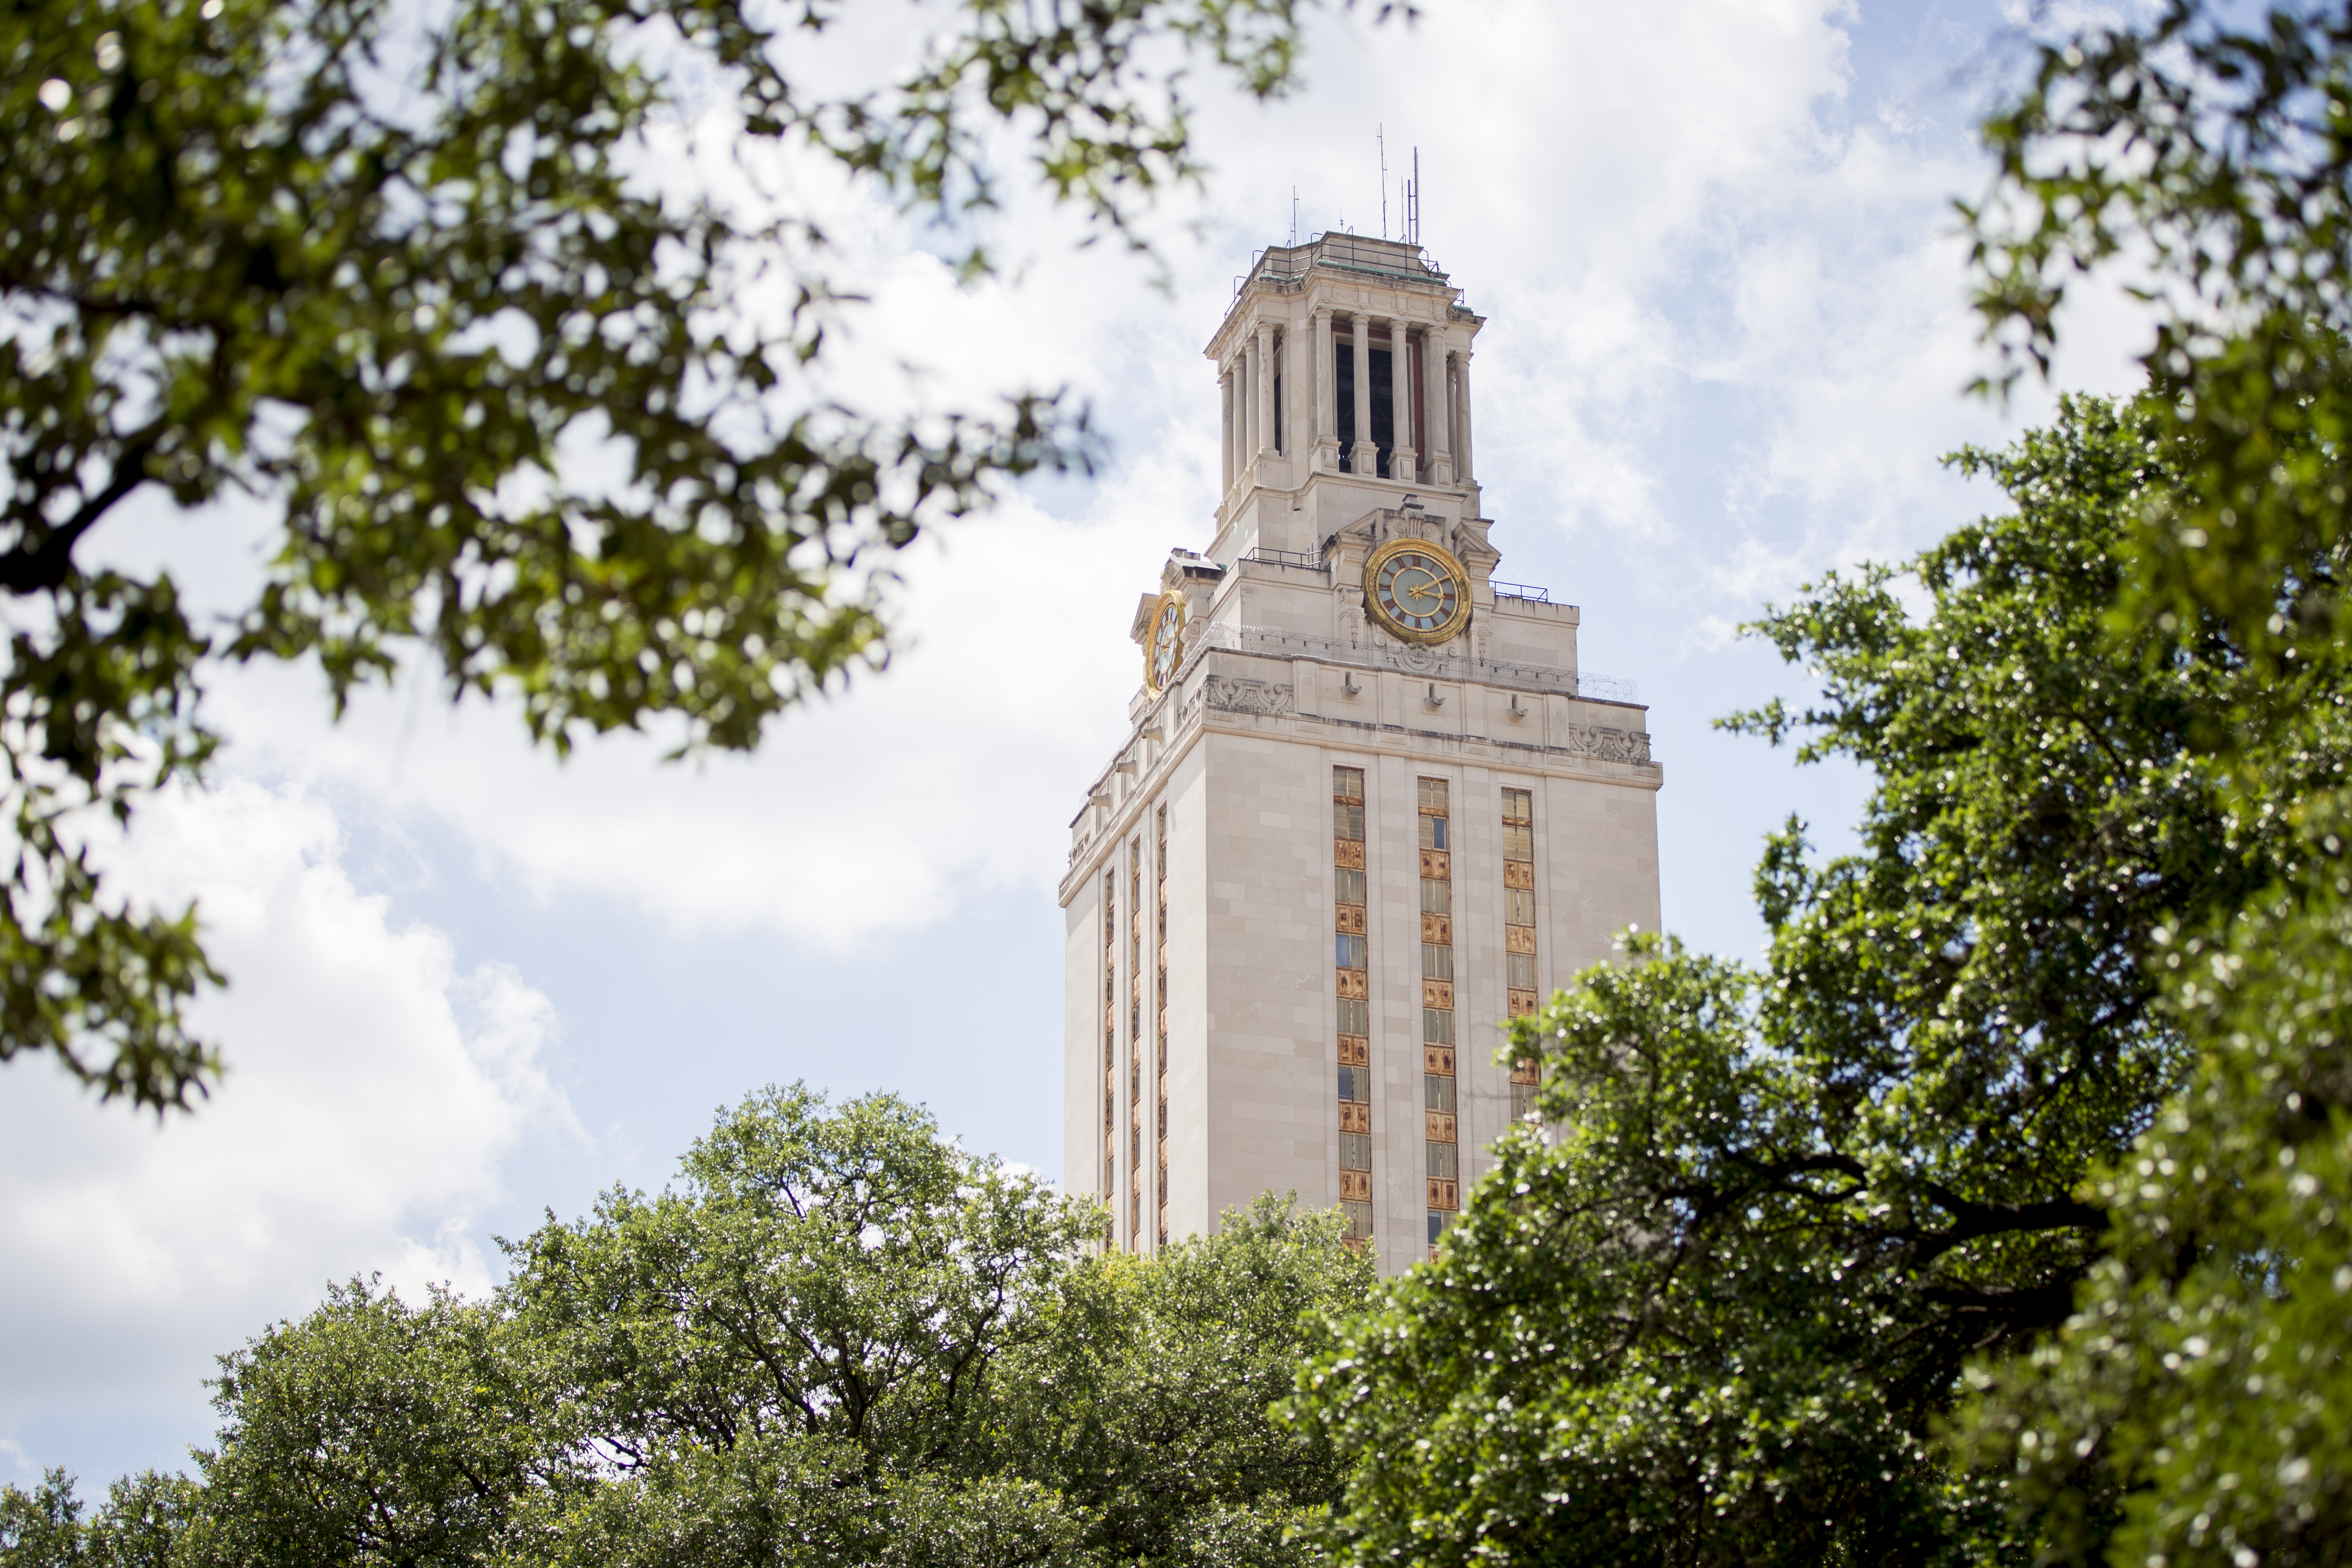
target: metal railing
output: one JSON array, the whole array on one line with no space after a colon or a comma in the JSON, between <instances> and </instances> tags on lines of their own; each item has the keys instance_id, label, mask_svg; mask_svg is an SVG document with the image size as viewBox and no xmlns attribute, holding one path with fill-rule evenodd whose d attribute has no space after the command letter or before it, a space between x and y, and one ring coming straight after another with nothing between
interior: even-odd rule
<instances>
[{"instance_id":1,"label":"metal railing","mask_svg":"<svg viewBox=\"0 0 2352 1568\"><path fill-rule=\"evenodd\" d=\"M1322 557L1315 553L1258 549L1254 549L1241 557L1242 563L1263 563L1323 572L1328 571Z\"/></svg>"},{"instance_id":2,"label":"metal railing","mask_svg":"<svg viewBox=\"0 0 2352 1568\"><path fill-rule=\"evenodd\" d=\"M1527 584L1490 581L1490 586L1496 597L1517 599L1549 605L1551 601L1548 588Z\"/></svg>"},{"instance_id":3,"label":"metal railing","mask_svg":"<svg viewBox=\"0 0 2352 1568\"><path fill-rule=\"evenodd\" d=\"M1448 275L1416 244L1328 231L1297 247L1276 247L1288 253L1285 258L1272 258L1272 247L1254 256L1250 271L1234 279L1235 297L1253 280L1264 282L1285 293L1302 286L1308 268L1318 265L1351 271L1445 281ZM1295 271L1279 269L1283 259L1300 268Z\"/></svg>"}]
</instances>

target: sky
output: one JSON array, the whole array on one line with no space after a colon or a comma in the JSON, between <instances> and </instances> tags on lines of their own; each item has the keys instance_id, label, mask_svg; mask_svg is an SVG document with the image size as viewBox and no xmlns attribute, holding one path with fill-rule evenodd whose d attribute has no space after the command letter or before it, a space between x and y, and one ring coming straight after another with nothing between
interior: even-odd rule
<instances>
[{"instance_id":1,"label":"sky","mask_svg":"<svg viewBox=\"0 0 2352 1568\"><path fill-rule=\"evenodd\" d=\"M1972 118L2021 57L2023 16L1995 5L1793 0L1423 0L1417 22L1376 24L1369 5L1314 24L1301 92L1265 107L1202 92L1206 192L1167 199L1149 220L1163 272L1018 199L992 229L1007 274L967 289L941 259L953 245L819 170L783 171L792 197L822 213L868 303L848 320L842 385L945 407L1020 385L1063 386L1090 405L1109 457L1093 479L1038 484L916 546L895 601L909 641L888 668L781 722L756 756L666 764L656 736L595 742L562 763L528 748L514 713L410 678L331 723L315 668L217 671L208 711L232 740L209 786L156 799L107 863L142 898L198 901L215 961L232 979L197 1015L231 1068L200 1112L163 1121L96 1103L40 1059L0 1070L0 1481L63 1464L92 1492L124 1470L179 1467L209 1435L212 1360L357 1273L480 1292L500 1277L497 1237L584 1211L605 1186L658 1187L718 1110L763 1084L803 1079L839 1097L887 1089L924 1103L965 1146L1060 1175L1061 925L1055 892L1083 790L1123 736L1139 667L1127 620L1170 547L1205 548L1215 499L1217 386L1202 352L1257 248L1298 234L1381 231L1380 140L1393 174L1419 150L1423 244L1480 313L1475 417L1498 574L1582 606L1581 666L1635 683L1665 776L1659 809L1664 923L1695 947L1753 959L1761 943L1748 884L1763 835L1793 812L1833 851L1858 814L1868 781L1712 728L1720 716L1806 685L1738 627L1827 571L1904 556L1999 502L1937 461L1962 443L2000 443L2048 410L2049 390L2030 385L2006 408L1962 395L1987 361L1976 343L1952 203L1985 187ZM195 605L226 612L257 580L270 518L256 505L186 516L142 500L90 542L106 561L169 564ZM2126 391L2142 325L2125 304L2087 302L2071 318L2055 380L2071 389ZM925 12L877 2L827 47L885 68ZM704 104L677 128L682 157L723 137L723 113Z\"/></svg>"}]
</instances>

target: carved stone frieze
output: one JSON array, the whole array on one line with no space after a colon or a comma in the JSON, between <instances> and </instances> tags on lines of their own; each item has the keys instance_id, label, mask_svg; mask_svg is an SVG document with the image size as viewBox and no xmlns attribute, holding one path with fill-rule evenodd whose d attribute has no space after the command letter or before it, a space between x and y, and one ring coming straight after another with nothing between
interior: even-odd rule
<instances>
[{"instance_id":1,"label":"carved stone frieze","mask_svg":"<svg viewBox=\"0 0 2352 1568\"><path fill-rule=\"evenodd\" d=\"M1555 749L1612 762L1645 764L1651 762L1649 733L1605 726L1568 724L1555 742Z\"/></svg>"},{"instance_id":2,"label":"carved stone frieze","mask_svg":"<svg viewBox=\"0 0 2352 1568\"><path fill-rule=\"evenodd\" d=\"M1212 674L1203 683L1202 691L1210 707L1224 710L1275 715L1295 712L1294 690L1290 686Z\"/></svg>"},{"instance_id":3,"label":"carved stone frieze","mask_svg":"<svg viewBox=\"0 0 2352 1568\"><path fill-rule=\"evenodd\" d=\"M1410 644L1396 646L1390 655L1390 660L1394 667L1416 675L1427 675L1436 672L1448 662L1437 650L1423 645Z\"/></svg>"}]
</instances>

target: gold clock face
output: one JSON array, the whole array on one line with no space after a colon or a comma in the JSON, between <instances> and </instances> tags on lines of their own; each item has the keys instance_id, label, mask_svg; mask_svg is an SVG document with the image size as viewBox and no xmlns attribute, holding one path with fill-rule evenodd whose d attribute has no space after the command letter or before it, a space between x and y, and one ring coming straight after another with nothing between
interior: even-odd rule
<instances>
[{"instance_id":1,"label":"gold clock face","mask_svg":"<svg viewBox=\"0 0 2352 1568\"><path fill-rule=\"evenodd\" d=\"M1467 627L1471 606L1467 574L1447 550L1415 540L1394 541L1374 551L1367 563L1365 584L1367 601L1380 625L1397 637L1416 643L1433 644L1448 641Z\"/></svg>"},{"instance_id":2,"label":"gold clock face","mask_svg":"<svg viewBox=\"0 0 2352 1568\"><path fill-rule=\"evenodd\" d=\"M1180 591L1164 594L1153 609L1146 641L1146 687L1153 697L1163 691L1173 677L1181 658L1185 601Z\"/></svg>"}]
</instances>

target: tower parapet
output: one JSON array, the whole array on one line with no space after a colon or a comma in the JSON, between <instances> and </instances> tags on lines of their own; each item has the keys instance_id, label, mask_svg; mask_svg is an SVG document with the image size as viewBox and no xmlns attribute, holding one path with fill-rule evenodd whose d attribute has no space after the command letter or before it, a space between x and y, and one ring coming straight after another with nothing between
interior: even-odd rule
<instances>
[{"instance_id":1,"label":"tower parapet","mask_svg":"<svg viewBox=\"0 0 2352 1568\"><path fill-rule=\"evenodd\" d=\"M1473 452L1469 370L1473 341L1483 321L1417 245L1328 233L1301 245L1260 252L1205 353L1217 366L1223 411L1220 500L1211 555L1227 563L1255 549L1307 553L1340 524L1411 492L1453 517L1475 517L1480 510Z\"/></svg>"}]
</instances>

